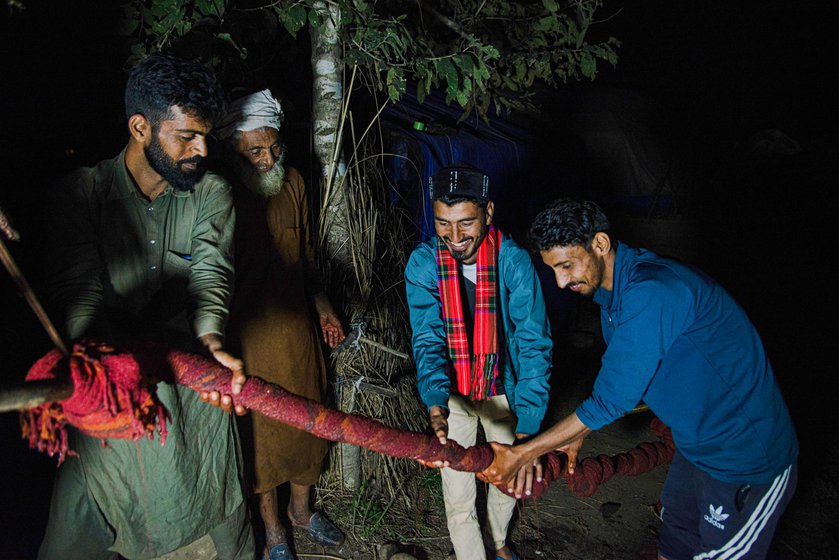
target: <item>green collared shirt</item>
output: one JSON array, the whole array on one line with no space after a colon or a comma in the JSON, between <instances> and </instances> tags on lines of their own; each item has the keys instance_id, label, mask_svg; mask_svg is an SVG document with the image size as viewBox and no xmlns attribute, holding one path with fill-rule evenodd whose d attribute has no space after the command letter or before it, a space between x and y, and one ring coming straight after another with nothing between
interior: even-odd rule
<instances>
[{"instance_id":1,"label":"green collared shirt","mask_svg":"<svg viewBox=\"0 0 839 560\"><path fill-rule=\"evenodd\" d=\"M62 318L68 339L99 335L111 340L155 340L182 347L199 335L224 332L233 279L232 250L234 219L230 186L220 177L208 172L190 193L168 188L151 203L138 192L125 166L124 151L115 158L72 173L56 185L49 208L48 282L52 285L49 294ZM192 542L212 530L225 543L236 543L245 529L233 526L219 530L243 502L242 473L234 422L231 416L200 401L199 395L189 388L160 382L155 389L170 416L165 446L156 433L153 439L101 441L72 430L69 447L79 455L68 458L54 487L54 505L45 541L53 546L66 541L89 547L75 550L76 557L95 557L101 542L126 558L153 558ZM65 504L85 504L67 511L61 511Z\"/></svg>"},{"instance_id":2,"label":"green collared shirt","mask_svg":"<svg viewBox=\"0 0 839 560\"><path fill-rule=\"evenodd\" d=\"M170 186L151 203L135 187L126 167L123 152L113 159L101 162L96 167L79 169L62 180L53 193L49 226L51 237L47 268L52 300L63 318L66 334L70 340L86 335L115 336L119 338L170 338L164 341L181 345L189 338L214 333L223 336L233 284L232 246L234 218L230 186L220 176L207 172L192 192L175 190Z\"/></svg>"}]
</instances>

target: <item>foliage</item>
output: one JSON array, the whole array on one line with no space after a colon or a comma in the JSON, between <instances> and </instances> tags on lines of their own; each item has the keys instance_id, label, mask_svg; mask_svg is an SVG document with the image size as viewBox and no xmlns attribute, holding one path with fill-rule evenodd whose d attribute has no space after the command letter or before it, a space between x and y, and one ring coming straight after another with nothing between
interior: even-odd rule
<instances>
[{"instance_id":1,"label":"foliage","mask_svg":"<svg viewBox=\"0 0 839 560\"><path fill-rule=\"evenodd\" d=\"M558 86L570 79L595 79L599 62L616 64L618 41L612 37L590 43L589 34L603 0L432 0L331 0L340 7L339 30L342 38L344 65L362 67L371 87L384 92L396 102L412 88L421 102L434 88L444 90L447 102L458 104L466 115L473 110L484 116L493 106L497 112L528 107L528 89L537 82ZM255 66L250 46L256 36L283 32L294 37L308 26L319 27L324 23L314 0L128 0L123 4L124 18L121 34L131 40L133 57L143 57L146 53L170 48L173 44L191 41L195 51L218 67L239 68L229 75L245 75Z\"/></svg>"}]
</instances>

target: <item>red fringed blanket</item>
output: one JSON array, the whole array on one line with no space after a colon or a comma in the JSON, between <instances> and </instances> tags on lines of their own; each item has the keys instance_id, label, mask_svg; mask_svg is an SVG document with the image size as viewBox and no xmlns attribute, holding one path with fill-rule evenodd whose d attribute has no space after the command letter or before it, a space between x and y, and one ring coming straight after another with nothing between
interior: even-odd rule
<instances>
[{"instance_id":1,"label":"red fringed blanket","mask_svg":"<svg viewBox=\"0 0 839 560\"><path fill-rule=\"evenodd\" d=\"M71 397L58 403L48 403L22 413L21 419L24 438L28 439L30 447L59 457L59 462L71 451L67 448L66 424L70 423L86 434L102 439L151 437L155 428L161 432L161 445L165 441L167 413L155 397L152 384L158 380L171 380L199 392L210 391L228 392L232 373L214 361L197 355L155 346L139 345L122 352L99 342L76 343L67 359L55 349L35 363L26 380L51 379L69 372L75 389ZM276 385L251 375L233 402L270 418L306 431L327 440L358 445L390 456L427 461L448 461L453 469L468 472L478 472L488 467L494 456L488 444L465 448L451 440L442 446L434 436L392 428L372 419L328 409L323 405L288 392ZM673 448L668 429L660 423L653 426L663 441L641 444L629 452L610 457L604 455L579 461L574 476L567 475L564 455L550 453L543 457L543 481L534 484L530 498L540 497L553 480L564 477L572 491L580 495L591 495L598 486L616 474L641 474L672 458Z\"/></svg>"},{"instance_id":2,"label":"red fringed blanket","mask_svg":"<svg viewBox=\"0 0 839 560\"><path fill-rule=\"evenodd\" d=\"M131 354L117 351L109 345L94 342L86 344L74 344L69 358L64 358L58 350L54 350L36 362L26 376L26 381L53 379L68 372L75 388L71 397L59 403L47 403L22 413L23 438L28 439L31 448L53 455L58 453L60 465L67 453L74 454L67 446L66 424L70 423L86 434L99 438L137 439L145 435L150 438L158 421L161 438L161 442L165 442L168 413L154 396L136 361Z\"/></svg>"}]
</instances>

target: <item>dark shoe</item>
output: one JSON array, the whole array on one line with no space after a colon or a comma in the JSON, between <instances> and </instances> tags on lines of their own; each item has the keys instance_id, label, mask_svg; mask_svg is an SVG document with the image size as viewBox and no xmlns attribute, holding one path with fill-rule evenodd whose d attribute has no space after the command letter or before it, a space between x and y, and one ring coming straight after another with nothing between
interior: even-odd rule
<instances>
[{"instance_id":1,"label":"dark shoe","mask_svg":"<svg viewBox=\"0 0 839 560\"><path fill-rule=\"evenodd\" d=\"M272 547L269 551L268 556L268 560L297 560L287 544L283 542L276 545Z\"/></svg>"},{"instance_id":2,"label":"dark shoe","mask_svg":"<svg viewBox=\"0 0 839 560\"><path fill-rule=\"evenodd\" d=\"M319 512L314 512L307 525L297 524L289 515L292 526L306 529L311 539L318 544L325 546L339 546L344 542L345 538L343 534L335 525Z\"/></svg>"}]
</instances>

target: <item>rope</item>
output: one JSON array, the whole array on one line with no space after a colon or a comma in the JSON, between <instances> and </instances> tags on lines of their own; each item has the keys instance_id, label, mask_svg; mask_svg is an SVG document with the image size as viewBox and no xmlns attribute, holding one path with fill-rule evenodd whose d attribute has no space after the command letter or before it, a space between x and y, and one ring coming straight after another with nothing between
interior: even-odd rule
<instances>
[{"instance_id":1,"label":"rope","mask_svg":"<svg viewBox=\"0 0 839 560\"><path fill-rule=\"evenodd\" d=\"M69 368L76 389L70 398L59 403L50 403L22 412L23 432L31 447L58 456L60 462L73 451L67 448L66 424L70 423L88 435L102 439L152 437L155 430L160 433L161 443L165 442L167 413L149 388L148 376L181 384L199 392L228 392L232 376L231 372L213 360L197 355L152 345L136 345L125 352L101 343L90 341L75 344L69 359L55 349L35 363L26 380L53 378ZM251 375L239 395L233 396L234 404L241 404L252 411L334 442L354 444L388 456L427 461L448 461L452 469L465 472L479 472L491 465L493 454L490 445L481 445L465 448L451 439L443 446L435 436L393 428L370 418L329 409L322 404L290 393L279 386ZM529 500L541 496L554 480L564 478L572 492L582 496L592 495L597 487L617 474L633 475L643 473L673 458L672 439L665 443L669 430L659 422L657 428L664 441L641 444L628 452L609 457L605 455L580 461L573 477L567 474L565 454L550 453L543 456L543 480L534 483Z\"/></svg>"},{"instance_id":2,"label":"rope","mask_svg":"<svg viewBox=\"0 0 839 560\"><path fill-rule=\"evenodd\" d=\"M593 457L587 457L579 462L573 476L565 475L565 479L572 492L578 496L585 497L592 496L599 486L607 482L615 475L635 476L652 470L659 465L671 462L675 451L675 446L669 428L662 423L658 418L653 418L650 428L653 433L660 437L660 441L641 443L629 451L610 456L603 454Z\"/></svg>"}]
</instances>

